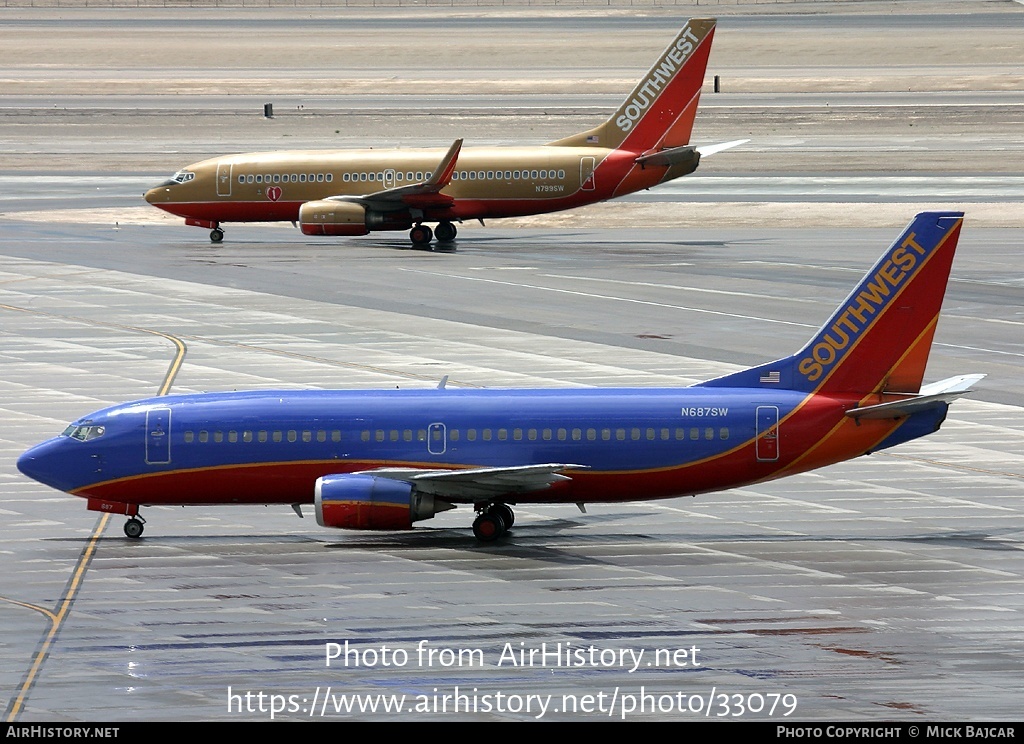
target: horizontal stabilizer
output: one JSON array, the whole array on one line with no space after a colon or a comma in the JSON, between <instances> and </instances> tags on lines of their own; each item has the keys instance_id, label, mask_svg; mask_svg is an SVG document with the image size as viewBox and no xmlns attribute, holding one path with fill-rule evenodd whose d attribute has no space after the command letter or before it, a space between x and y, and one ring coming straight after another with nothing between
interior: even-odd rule
<instances>
[{"instance_id":1,"label":"horizontal stabilizer","mask_svg":"<svg viewBox=\"0 0 1024 744\"><path fill-rule=\"evenodd\" d=\"M701 146L696 148L697 153L702 157L708 157L718 153L750 142L750 139L741 139L717 144Z\"/></svg>"},{"instance_id":2,"label":"horizontal stabilizer","mask_svg":"<svg viewBox=\"0 0 1024 744\"><path fill-rule=\"evenodd\" d=\"M523 466L479 468L453 470L449 469L385 468L362 472L366 474L414 484L418 492L431 494L453 500L471 501L501 495L543 490L560 481L569 480L561 471L567 470L588 469L586 465L563 464L553 463Z\"/></svg>"},{"instance_id":3,"label":"horizontal stabilizer","mask_svg":"<svg viewBox=\"0 0 1024 744\"><path fill-rule=\"evenodd\" d=\"M699 160L699 156L696 151L692 146L683 146L654 152L640 156L635 159L636 163L642 166L671 166L690 161L695 161Z\"/></svg>"},{"instance_id":4,"label":"horizontal stabilizer","mask_svg":"<svg viewBox=\"0 0 1024 744\"><path fill-rule=\"evenodd\" d=\"M903 417L931 408L938 404L947 404L969 392L974 384L985 377L983 373L950 378L921 387L921 394L902 400L855 408L847 411L846 416L856 419L882 419Z\"/></svg>"}]
</instances>

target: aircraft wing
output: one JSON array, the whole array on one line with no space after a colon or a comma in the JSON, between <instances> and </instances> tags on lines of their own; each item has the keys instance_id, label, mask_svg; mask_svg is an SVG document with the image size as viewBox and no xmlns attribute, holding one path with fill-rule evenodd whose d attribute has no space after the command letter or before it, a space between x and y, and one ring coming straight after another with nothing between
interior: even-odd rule
<instances>
[{"instance_id":1,"label":"aircraft wing","mask_svg":"<svg viewBox=\"0 0 1024 744\"><path fill-rule=\"evenodd\" d=\"M563 474L564 470L585 469L589 466L570 464L552 463L522 466L460 469L381 468L361 473L415 484L417 491L457 501L473 501L506 494L515 494L546 489L560 481L571 480L570 476Z\"/></svg>"},{"instance_id":2,"label":"aircraft wing","mask_svg":"<svg viewBox=\"0 0 1024 744\"><path fill-rule=\"evenodd\" d=\"M463 142L462 138L455 140L428 180L419 183L409 184L380 191L364 196L351 196L343 195L327 197L327 201L343 201L357 203L375 211L392 211L408 207L419 208L434 208L451 206L455 199L439 192L450 183Z\"/></svg>"}]
</instances>

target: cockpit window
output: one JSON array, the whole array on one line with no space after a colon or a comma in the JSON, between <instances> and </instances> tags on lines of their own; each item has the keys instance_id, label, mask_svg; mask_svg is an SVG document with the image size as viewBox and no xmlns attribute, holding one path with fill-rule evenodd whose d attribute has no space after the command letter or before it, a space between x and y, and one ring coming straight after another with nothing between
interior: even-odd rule
<instances>
[{"instance_id":1,"label":"cockpit window","mask_svg":"<svg viewBox=\"0 0 1024 744\"><path fill-rule=\"evenodd\" d=\"M185 170L180 170L172 176L171 181L178 183L185 183L195 179L195 173Z\"/></svg>"},{"instance_id":2,"label":"cockpit window","mask_svg":"<svg viewBox=\"0 0 1024 744\"><path fill-rule=\"evenodd\" d=\"M62 435L82 441L87 441L98 438L103 435L105 431L105 427L98 425L90 425L70 424L64 431Z\"/></svg>"}]
</instances>

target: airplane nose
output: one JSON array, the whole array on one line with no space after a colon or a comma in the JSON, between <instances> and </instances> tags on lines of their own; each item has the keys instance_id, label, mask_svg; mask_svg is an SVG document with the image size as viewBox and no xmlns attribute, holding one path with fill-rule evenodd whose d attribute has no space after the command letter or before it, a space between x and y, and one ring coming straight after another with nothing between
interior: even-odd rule
<instances>
[{"instance_id":1,"label":"airplane nose","mask_svg":"<svg viewBox=\"0 0 1024 744\"><path fill-rule=\"evenodd\" d=\"M43 445L38 445L28 450L19 457L16 464L19 471L30 478L39 482L45 483L46 474L48 469L44 462L46 458L44 456L46 450Z\"/></svg>"},{"instance_id":2,"label":"airplane nose","mask_svg":"<svg viewBox=\"0 0 1024 744\"><path fill-rule=\"evenodd\" d=\"M19 471L28 477L38 482L63 491L69 490L72 486L69 476L69 464L65 449L66 441L60 438L49 440L29 449L19 457L16 464Z\"/></svg>"}]
</instances>

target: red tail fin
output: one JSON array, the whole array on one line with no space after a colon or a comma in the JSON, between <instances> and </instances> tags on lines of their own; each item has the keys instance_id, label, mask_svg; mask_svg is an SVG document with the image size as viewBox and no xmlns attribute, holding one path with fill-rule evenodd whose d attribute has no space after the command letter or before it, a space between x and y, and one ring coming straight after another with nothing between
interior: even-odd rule
<instances>
[{"instance_id":1,"label":"red tail fin","mask_svg":"<svg viewBox=\"0 0 1024 744\"><path fill-rule=\"evenodd\" d=\"M920 213L816 334L796 355L707 382L703 386L770 387L818 393L918 393L921 385L962 224L962 212Z\"/></svg>"},{"instance_id":2,"label":"red tail fin","mask_svg":"<svg viewBox=\"0 0 1024 744\"><path fill-rule=\"evenodd\" d=\"M607 122L591 130L550 144L562 146L595 146L613 149L623 149L641 154L651 150L683 146L689 143L716 25L716 19L691 19Z\"/></svg>"}]
</instances>

